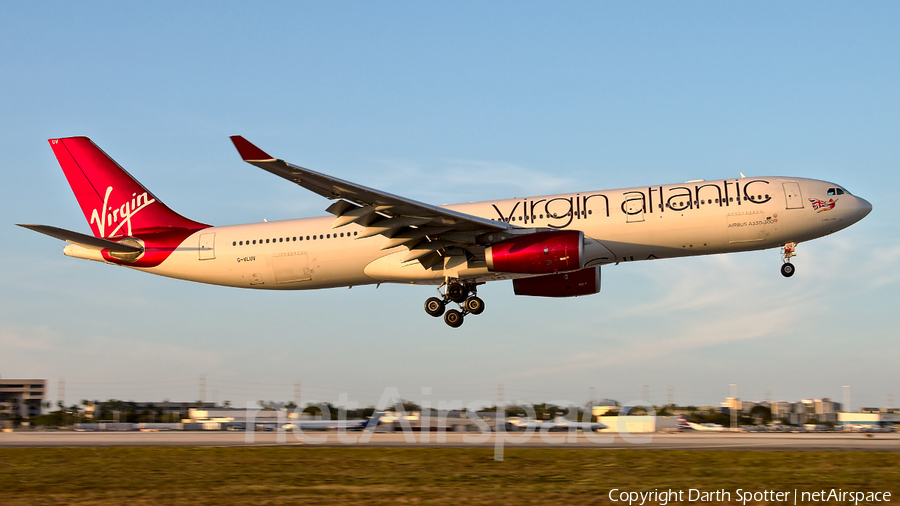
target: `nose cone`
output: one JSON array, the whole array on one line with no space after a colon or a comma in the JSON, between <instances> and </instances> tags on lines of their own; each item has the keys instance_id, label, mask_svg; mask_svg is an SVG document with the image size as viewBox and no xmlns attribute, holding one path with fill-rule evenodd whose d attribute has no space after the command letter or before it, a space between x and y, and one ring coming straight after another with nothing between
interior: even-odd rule
<instances>
[{"instance_id":1,"label":"nose cone","mask_svg":"<svg viewBox=\"0 0 900 506\"><path fill-rule=\"evenodd\" d=\"M872 212L872 204L868 200L860 198L859 201L859 219L865 218L868 214Z\"/></svg>"},{"instance_id":2,"label":"nose cone","mask_svg":"<svg viewBox=\"0 0 900 506\"><path fill-rule=\"evenodd\" d=\"M854 221L858 221L865 217L871 212L873 208L872 204L863 198L857 197L857 203L855 217Z\"/></svg>"}]
</instances>

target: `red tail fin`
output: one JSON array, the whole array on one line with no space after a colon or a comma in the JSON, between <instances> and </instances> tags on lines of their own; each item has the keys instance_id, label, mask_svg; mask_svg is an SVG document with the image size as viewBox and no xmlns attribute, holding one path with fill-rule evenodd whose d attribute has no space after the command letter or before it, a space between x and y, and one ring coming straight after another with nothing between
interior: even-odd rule
<instances>
[{"instance_id":1,"label":"red tail fin","mask_svg":"<svg viewBox=\"0 0 900 506\"><path fill-rule=\"evenodd\" d=\"M49 139L51 146L95 236L101 238L123 236L135 236L140 234L177 229L198 230L209 226L188 219L171 210L85 136L60 139Z\"/></svg>"}]
</instances>

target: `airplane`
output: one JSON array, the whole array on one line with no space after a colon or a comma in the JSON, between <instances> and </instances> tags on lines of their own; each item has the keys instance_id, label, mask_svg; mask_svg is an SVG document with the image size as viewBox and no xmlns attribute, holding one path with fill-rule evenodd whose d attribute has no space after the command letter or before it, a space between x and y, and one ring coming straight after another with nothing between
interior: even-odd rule
<instances>
[{"instance_id":1,"label":"airplane","mask_svg":"<svg viewBox=\"0 0 900 506\"><path fill-rule=\"evenodd\" d=\"M510 418L508 423L520 429L551 430L570 430L597 431L608 428L608 425L597 422L582 422L572 421L560 416L556 416L553 421L542 421L531 418Z\"/></svg>"},{"instance_id":2,"label":"airplane","mask_svg":"<svg viewBox=\"0 0 900 506\"><path fill-rule=\"evenodd\" d=\"M301 420L288 422L282 427L285 429L291 429L296 427L302 430L373 430L377 427L385 413L383 412L376 412L368 419L332 420Z\"/></svg>"},{"instance_id":3,"label":"airplane","mask_svg":"<svg viewBox=\"0 0 900 506\"><path fill-rule=\"evenodd\" d=\"M698 423L690 422L685 416L680 416L678 420L678 427L681 429L689 429L699 431L727 431L728 429L720 424L710 423Z\"/></svg>"},{"instance_id":4,"label":"airplane","mask_svg":"<svg viewBox=\"0 0 900 506\"><path fill-rule=\"evenodd\" d=\"M778 422L771 422L767 425L767 429L774 432L790 432L795 429L795 428L788 425L782 424Z\"/></svg>"},{"instance_id":5,"label":"airplane","mask_svg":"<svg viewBox=\"0 0 900 506\"><path fill-rule=\"evenodd\" d=\"M839 185L813 179L786 177L745 177L594 191L437 206L356 184L276 159L241 136L230 137L242 160L333 201L325 210L332 216L215 227L188 219L168 207L86 137L48 139L91 229L91 235L44 225L19 225L70 243L62 251L68 256L113 264L173 278L240 288L279 290L302 290L390 283L435 285L439 296L426 299L425 312L454 328L462 325L466 315L479 315L486 309L477 287L491 281L511 280L516 296L573 297L600 292L600 266L646 260L781 248L782 276L793 276L797 244L834 233L864 218L873 205Z\"/></svg>"}]
</instances>

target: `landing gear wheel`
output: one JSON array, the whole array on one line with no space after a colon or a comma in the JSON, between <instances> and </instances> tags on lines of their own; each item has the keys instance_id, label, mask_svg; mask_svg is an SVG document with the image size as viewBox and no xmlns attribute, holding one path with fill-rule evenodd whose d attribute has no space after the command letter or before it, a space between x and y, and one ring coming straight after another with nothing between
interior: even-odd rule
<instances>
[{"instance_id":1,"label":"landing gear wheel","mask_svg":"<svg viewBox=\"0 0 900 506\"><path fill-rule=\"evenodd\" d=\"M464 309L469 313L476 315L481 314L484 310L485 306L483 300L476 296L474 296L467 299L464 304Z\"/></svg>"},{"instance_id":2,"label":"landing gear wheel","mask_svg":"<svg viewBox=\"0 0 900 506\"><path fill-rule=\"evenodd\" d=\"M455 309L451 309L444 314L444 320L447 325L453 328L459 328L463 323L463 314Z\"/></svg>"},{"instance_id":3,"label":"landing gear wheel","mask_svg":"<svg viewBox=\"0 0 900 506\"><path fill-rule=\"evenodd\" d=\"M432 297L427 299L425 303L425 311L430 315L434 317L439 317L443 315L445 311L445 304L440 298Z\"/></svg>"},{"instance_id":4,"label":"landing gear wheel","mask_svg":"<svg viewBox=\"0 0 900 506\"><path fill-rule=\"evenodd\" d=\"M452 301L457 303L461 303L465 301L468 296L468 291L462 284L456 283L451 283L447 288L447 297Z\"/></svg>"},{"instance_id":5,"label":"landing gear wheel","mask_svg":"<svg viewBox=\"0 0 900 506\"><path fill-rule=\"evenodd\" d=\"M787 262L781 266L781 273L785 278L790 277L794 274L795 270L795 268L791 263Z\"/></svg>"}]
</instances>

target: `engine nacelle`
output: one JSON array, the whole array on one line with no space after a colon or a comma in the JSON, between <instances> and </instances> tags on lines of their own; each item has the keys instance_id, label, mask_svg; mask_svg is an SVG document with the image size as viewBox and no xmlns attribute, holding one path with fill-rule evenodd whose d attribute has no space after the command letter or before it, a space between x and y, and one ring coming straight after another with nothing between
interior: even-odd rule
<instances>
[{"instance_id":1,"label":"engine nacelle","mask_svg":"<svg viewBox=\"0 0 900 506\"><path fill-rule=\"evenodd\" d=\"M552 297L570 297L594 294L600 292L600 267L596 266L573 272L547 275L513 280L514 293L518 295Z\"/></svg>"},{"instance_id":2,"label":"engine nacelle","mask_svg":"<svg viewBox=\"0 0 900 506\"><path fill-rule=\"evenodd\" d=\"M519 236L487 247L485 253L488 270L494 272L503 272L533 274L544 274L581 269L584 267L584 240L582 231L548 231Z\"/></svg>"}]
</instances>

